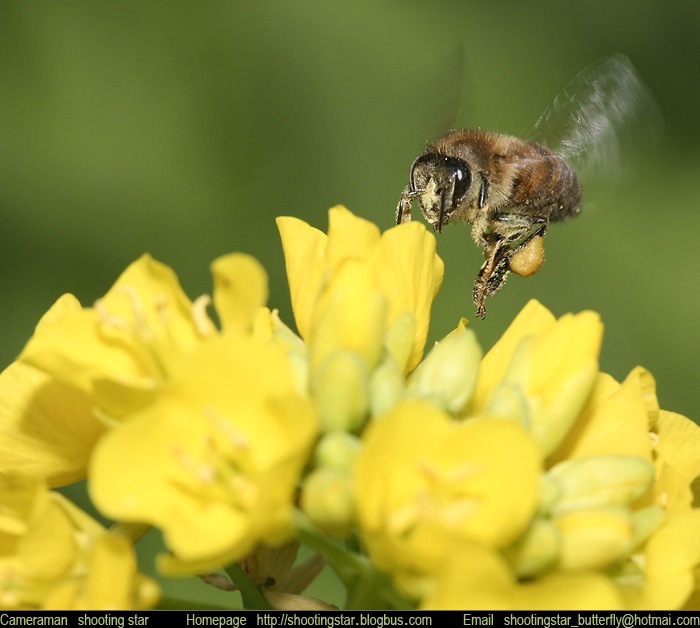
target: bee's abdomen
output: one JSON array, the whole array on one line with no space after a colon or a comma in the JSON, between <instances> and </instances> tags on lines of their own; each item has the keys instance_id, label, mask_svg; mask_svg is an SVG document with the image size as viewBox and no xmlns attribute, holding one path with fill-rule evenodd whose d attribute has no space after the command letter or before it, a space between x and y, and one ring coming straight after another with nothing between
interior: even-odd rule
<instances>
[{"instance_id":1,"label":"bee's abdomen","mask_svg":"<svg viewBox=\"0 0 700 628\"><path fill-rule=\"evenodd\" d=\"M580 211L582 196L581 189L576 174L564 158L542 146L532 143L528 145L529 150L522 156L518 175L513 182L512 201L529 214L540 215L550 221L560 221L576 215Z\"/></svg>"}]
</instances>

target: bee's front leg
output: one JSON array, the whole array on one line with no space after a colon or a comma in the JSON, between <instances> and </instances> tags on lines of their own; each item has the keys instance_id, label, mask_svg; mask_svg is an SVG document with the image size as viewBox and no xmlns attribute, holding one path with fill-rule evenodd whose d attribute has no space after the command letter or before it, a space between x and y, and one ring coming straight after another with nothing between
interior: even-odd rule
<instances>
[{"instance_id":1,"label":"bee's front leg","mask_svg":"<svg viewBox=\"0 0 700 628\"><path fill-rule=\"evenodd\" d=\"M411 189L408 184L403 191L397 206L396 215L396 225L411 221Z\"/></svg>"}]
</instances>

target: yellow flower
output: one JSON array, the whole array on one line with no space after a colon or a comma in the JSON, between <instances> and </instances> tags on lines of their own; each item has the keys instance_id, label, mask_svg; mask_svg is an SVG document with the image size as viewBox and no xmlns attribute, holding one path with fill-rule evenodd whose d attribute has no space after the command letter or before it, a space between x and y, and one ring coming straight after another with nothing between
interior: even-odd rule
<instances>
[{"instance_id":1,"label":"yellow flower","mask_svg":"<svg viewBox=\"0 0 700 628\"><path fill-rule=\"evenodd\" d=\"M650 373L639 366L631 372L622 384L617 383L609 374L599 373L587 402L571 429L559 447L550 458L551 464L566 459L572 459L598 455L622 455L633 456L652 462L652 442L649 436L649 428L659 411L654 388L654 381Z\"/></svg>"},{"instance_id":2,"label":"yellow flower","mask_svg":"<svg viewBox=\"0 0 700 628\"><path fill-rule=\"evenodd\" d=\"M49 492L39 479L13 474L0 476L0 604L0 608L13 609L131 609L154 606L159 596L158 587L154 582L138 573L132 549L127 539L113 535L59 494Z\"/></svg>"},{"instance_id":3,"label":"yellow flower","mask_svg":"<svg viewBox=\"0 0 700 628\"><path fill-rule=\"evenodd\" d=\"M78 389L90 397L105 417L123 418L153 402L163 386L183 368L188 356L208 338L217 333L205 310L208 300L201 298L193 302L184 294L173 271L145 254L126 269L106 295L91 308L83 308L72 295L64 295L41 320L34 334L22 352L20 360L36 367L54 378ZM235 254L216 261L213 265L216 287L214 298L225 330L248 332L259 307L263 306L267 295L267 277L257 262L248 256Z\"/></svg>"},{"instance_id":4,"label":"yellow flower","mask_svg":"<svg viewBox=\"0 0 700 628\"><path fill-rule=\"evenodd\" d=\"M700 507L671 514L665 523L650 537L643 550L634 556L627 566L618 576L618 584L624 596L628 607L634 609L680 609L699 588L694 575L700 566Z\"/></svg>"},{"instance_id":5,"label":"yellow flower","mask_svg":"<svg viewBox=\"0 0 700 628\"><path fill-rule=\"evenodd\" d=\"M65 581L55 587L47 596L44 607L54 609L93 610L110 610L114 609L135 610L152 607L157 603L160 594L158 585L152 580L138 573L135 555L129 542L125 537L104 533L95 539L91 551L84 564L85 578Z\"/></svg>"},{"instance_id":6,"label":"yellow flower","mask_svg":"<svg viewBox=\"0 0 700 628\"><path fill-rule=\"evenodd\" d=\"M20 362L14 362L0 374L0 473L16 472L45 478L50 487L63 486L85 477L90 454L98 438L104 433L105 428L94 416L90 399L82 392L52 378L38 369Z\"/></svg>"},{"instance_id":7,"label":"yellow flower","mask_svg":"<svg viewBox=\"0 0 700 628\"><path fill-rule=\"evenodd\" d=\"M311 404L297 393L289 363L280 347L254 338L232 334L210 340L189 357L186 367L162 390L159 400L102 439L95 450L90 470L90 493L99 510L114 519L148 522L160 528L175 559L164 559L163 566L171 572L196 573L221 566L244 556L258 542L273 544L287 540L291 534L294 491L316 435L316 418Z\"/></svg>"},{"instance_id":8,"label":"yellow flower","mask_svg":"<svg viewBox=\"0 0 700 628\"><path fill-rule=\"evenodd\" d=\"M662 525L653 526L644 545L640 545L620 569L617 580L630 608L641 609L697 608L700 597L700 509L693 488L697 491L700 475L700 462L698 456L700 445L700 427L685 417L671 412L657 410L651 414L654 419L652 427L654 463L656 470L656 478L653 492L640 505L651 503L666 513Z\"/></svg>"},{"instance_id":9,"label":"yellow flower","mask_svg":"<svg viewBox=\"0 0 700 628\"><path fill-rule=\"evenodd\" d=\"M435 239L418 223L410 223L393 228L381 234L375 225L357 217L342 206L330 209L328 236L296 218L282 217L277 219L284 251L293 310L299 332L317 356L312 358L312 363L319 363L336 348L348 348L360 352L372 368L380 356L382 340L393 325L398 324L410 332L410 337L400 339L406 346L401 367L408 371L418 364L426 341L431 305L442 280L444 265L435 252ZM414 322L406 326L401 315L410 315Z\"/></svg>"},{"instance_id":10,"label":"yellow flower","mask_svg":"<svg viewBox=\"0 0 700 628\"><path fill-rule=\"evenodd\" d=\"M378 569L392 573L401 587L412 596L420 595L425 586L425 577L439 571L442 558L456 539L473 539L495 547L505 547L523 532L536 508L539 486L540 458L535 442L518 423L486 418L477 418L461 423L451 421L445 413L426 402L406 401L369 426L363 435L364 446L358 456L354 484L359 526L370 555Z\"/></svg>"},{"instance_id":11,"label":"yellow flower","mask_svg":"<svg viewBox=\"0 0 700 628\"><path fill-rule=\"evenodd\" d=\"M694 503L696 508L700 505L700 434L700 427L688 418L678 414L661 410L653 427L655 463L658 475L656 484L657 500L670 512L689 509Z\"/></svg>"},{"instance_id":12,"label":"yellow flower","mask_svg":"<svg viewBox=\"0 0 700 628\"><path fill-rule=\"evenodd\" d=\"M483 359L469 411L475 414L483 412L511 418L519 418L530 430L540 445L543 453L546 457L560 444L586 402L597 375L599 353L602 335L602 325L597 314L590 312L583 312L577 315L567 314L556 320L548 310L535 301L530 301L516 318L502 337Z\"/></svg>"},{"instance_id":13,"label":"yellow flower","mask_svg":"<svg viewBox=\"0 0 700 628\"><path fill-rule=\"evenodd\" d=\"M501 610L618 610L623 608L622 598L608 577L593 571L583 571L576 573L555 573L528 583L519 583L505 560L493 549L477 543L464 541L455 545L447 556L443 569L439 572L436 584L421 602L420 609Z\"/></svg>"},{"instance_id":14,"label":"yellow flower","mask_svg":"<svg viewBox=\"0 0 700 628\"><path fill-rule=\"evenodd\" d=\"M172 270L145 255L126 269L108 293L91 308L84 308L70 295L64 295L42 320L22 353L20 359L81 390L92 397L100 408L110 417L122 417L152 401L160 387L177 369L180 358L193 350L213 328L208 319L196 320L193 305L183 292ZM54 312L60 305L62 312Z\"/></svg>"}]
</instances>

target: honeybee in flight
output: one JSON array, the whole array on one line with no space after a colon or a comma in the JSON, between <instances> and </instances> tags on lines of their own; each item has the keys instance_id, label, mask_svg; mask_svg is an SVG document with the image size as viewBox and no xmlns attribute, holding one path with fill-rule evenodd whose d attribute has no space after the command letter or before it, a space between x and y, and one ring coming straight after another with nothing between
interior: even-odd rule
<instances>
[{"instance_id":1,"label":"honeybee in flight","mask_svg":"<svg viewBox=\"0 0 700 628\"><path fill-rule=\"evenodd\" d=\"M660 117L653 98L638 76L631 62L621 53L593 62L566 85L533 127L530 140L478 129L451 130L429 145L412 163L408 183L397 206L397 225L411 220L411 202L417 198L423 216L438 233L449 222L466 221L472 225L472 238L483 249L485 258L474 283L473 296L479 318L485 318L485 301L503 286L509 272L529 277L539 271L544 261L544 239L549 223L567 220L581 212L582 190L573 165L588 173L605 173L617 167L620 145L633 131L639 136L654 136L660 125Z\"/></svg>"}]
</instances>

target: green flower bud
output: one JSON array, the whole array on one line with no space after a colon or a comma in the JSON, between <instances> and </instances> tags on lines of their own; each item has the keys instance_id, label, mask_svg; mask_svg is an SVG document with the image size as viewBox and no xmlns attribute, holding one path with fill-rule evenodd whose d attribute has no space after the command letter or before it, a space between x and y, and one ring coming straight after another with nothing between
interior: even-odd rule
<instances>
[{"instance_id":1,"label":"green flower bud","mask_svg":"<svg viewBox=\"0 0 700 628\"><path fill-rule=\"evenodd\" d=\"M505 556L510 563L519 578L531 578L540 574L555 562L558 556L560 543L559 534L556 527L552 521L546 519L536 518L532 522L526 532L520 539L504 551Z\"/></svg>"},{"instance_id":2,"label":"green flower bud","mask_svg":"<svg viewBox=\"0 0 700 628\"><path fill-rule=\"evenodd\" d=\"M643 495L649 488L653 480L654 467L644 459L630 456L600 455L567 460L552 467L548 473L549 478L557 484L560 492L552 509L553 514L560 514L576 510L598 508L619 505L627 505Z\"/></svg>"},{"instance_id":3,"label":"green flower bud","mask_svg":"<svg viewBox=\"0 0 700 628\"><path fill-rule=\"evenodd\" d=\"M354 462L361 446L360 440L355 436L346 432L332 432L322 437L315 450L315 462L317 467L329 468L344 471L350 471L353 467Z\"/></svg>"},{"instance_id":4,"label":"green flower bud","mask_svg":"<svg viewBox=\"0 0 700 628\"><path fill-rule=\"evenodd\" d=\"M315 525L328 534L339 537L347 535L353 527L354 509L352 491L351 474L341 470L324 467L315 470L309 474L304 484L301 496L301 507L303 511Z\"/></svg>"},{"instance_id":5,"label":"green flower bud","mask_svg":"<svg viewBox=\"0 0 700 628\"><path fill-rule=\"evenodd\" d=\"M322 431L326 433L336 431L355 431L360 429L367 416L369 400L368 389L369 372L364 359L353 351L339 350L328 356L313 375L312 390L318 406Z\"/></svg>"},{"instance_id":6,"label":"green flower bud","mask_svg":"<svg viewBox=\"0 0 700 628\"><path fill-rule=\"evenodd\" d=\"M403 372L392 358L388 358L377 367L372 373L369 384L370 408L372 416L380 416L393 408L399 400L403 399L404 393L404 379Z\"/></svg>"},{"instance_id":7,"label":"green flower bud","mask_svg":"<svg viewBox=\"0 0 700 628\"><path fill-rule=\"evenodd\" d=\"M637 547L646 541L649 536L663 523L666 517L666 510L661 506L656 505L640 509L631 513L631 519L634 537L633 541L634 547Z\"/></svg>"},{"instance_id":8,"label":"green flower bud","mask_svg":"<svg viewBox=\"0 0 700 628\"><path fill-rule=\"evenodd\" d=\"M484 409L484 414L491 416L515 420L529 430L531 426L530 411L526 399L520 386L506 382L502 382L497 388Z\"/></svg>"},{"instance_id":9,"label":"green flower bud","mask_svg":"<svg viewBox=\"0 0 700 628\"><path fill-rule=\"evenodd\" d=\"M408 390L417 397L432 401L452 414L457 414L465 407L472 394L482 355L481 349L472 330L467 330L462 320L457 328L436 344L429 354L408 378Z\"/></svg>"},{"instance_id":10,"label":"green flower bud","mask_svg":"<svg viewBox=\"0 0 700 628\"><path fill-rule=\"evenodd\" d=\"M542 516L549 516L560 498L561 493L561 489L557 482L547 474L542 474L540 477L540 496L538 510L538 514Z\"/></svg>"}]
</instances>

